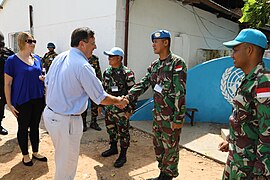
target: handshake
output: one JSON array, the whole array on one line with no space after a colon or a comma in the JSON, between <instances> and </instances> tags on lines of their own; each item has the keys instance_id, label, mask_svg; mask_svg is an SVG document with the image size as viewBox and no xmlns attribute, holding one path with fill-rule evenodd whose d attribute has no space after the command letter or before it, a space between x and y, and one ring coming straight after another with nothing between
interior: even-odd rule
<instances>
[{"instance_id":1,"label":"handshake","mask_svg":"<svg viewBox=\"0 0 270 180\"><path fill-rule=\"evenodd\" d=\"M118 96L120 97L115 97L117 98L117 102L115 104L118 108L123 109L129 104L129 101L126 96L121 96L123 97Z\"/></svg>"}]
</instances>

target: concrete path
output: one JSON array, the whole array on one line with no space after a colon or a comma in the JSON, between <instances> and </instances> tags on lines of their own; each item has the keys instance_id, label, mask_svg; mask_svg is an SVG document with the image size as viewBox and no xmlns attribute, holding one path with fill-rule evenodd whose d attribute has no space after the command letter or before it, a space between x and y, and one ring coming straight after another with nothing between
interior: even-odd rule
<instances>
[{"instance_id":1,"label":"concrete path","mask_svg":"<svg viewBox=\"0 0 270 180\"><path fill-rule=\"evenodd\" d=\"M223 141L223 140L221 136L221 129L226 128L227 128L227 124L205 123L195 123L193 127L188 123L186 123L183 128L181 135L180 145L184 147L185 148L198 153L214 160L221 163L225 163L227 158L228 153L224 153L218 150L218 144ZM131 121L131 125L135 128L137 128L145 132L152 134L152 121Z\"/></svg>"},{"instance_id":2,"label":"concrete path","mask_svg":"<svg viewBox=\"0 0 270 180\"><path fill-rule=\"evenodd\" d=\"M196 123L192 127L188 122L183 128L181 135L180 145L187 149L208 157L219 162L224 163L226 162L227 154L222 152L218 151L218 144L223 140L221 136L221 129L225 128L226 129L228 125L224 124L206 123ZM5 136L0 136L0 147L6 142L12 140L16 144L16 138L17 128L17 121L16 119L9 110L6 110L5 113L6 118L2 121L3 127L8 128L9 134ZM131 121L131 125L135 128L139 129L147 133L152 134L152 121ZM44 127L42 120L40 126L40 133L44 133L46 131ZM7 149L8 152L12 149ZM103 127L103 131L106 129ZM6 151L2 153L7 153Z\"/></svg>"}]
</instances>

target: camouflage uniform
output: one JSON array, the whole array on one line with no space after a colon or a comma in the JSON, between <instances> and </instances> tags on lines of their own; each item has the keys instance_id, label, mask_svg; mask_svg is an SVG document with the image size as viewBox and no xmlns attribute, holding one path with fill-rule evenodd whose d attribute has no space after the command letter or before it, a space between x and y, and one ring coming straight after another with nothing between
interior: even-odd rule
<instances>
[{"instance_id":1,"label":"camouflage uniform","mask_svg":"<svg viewBox=\"0 0 270 180\"><path fill-rule=\"evenodd\" d=\"M156 85L160 85L162 88L162 92L154 91L154 105L153 114L154 118L153 125L153 129L154 137L153 141L155 149L156 158L159 164L158 165L161 171L168 175L172 177L177 177L178 175L179 149L179 144L181 129L173 130L172 127L172 122L179 124L183 124L186 108L185 104L186 84L186 67L185 63L183 59L171 53L166 59L161 61L158 59L151 64L147 71L147 74L143 77L141 81L135 85L129 92L127 98L132 102L147 90L150 85L154 90Z\"/></svg>"},{"instance_id":2,"label":"camouflage uniform","mask_svg":"<svg viewBox=\"0 0 270 180\"><path fill-rule=\"evenodd\" d=\"M93 55L92 56L89 60L89 62L95 70L96 76L101 82L102 80L102 74L101 69L99 63L99 58L97 56ZM91 99L91 121L96 121L98 114L98 105L96 105Z\"/></svg>"},{"instance_id":3,"label":"camouflage uniform","mask_svg":"<svg viewBox=\"0 0 270 180\"><path fill-rule=\"evenodd\" d=\"M0 48L0 98L1 96L0 101L0 129L1 127L1 122L4 117L4 109L6 102L4 91L4 67L6 59L11 55L15 53L14 52L6 48L2 48L1 50Z\"/></svg>"},{"instance_id":4,"label":"camouflage uniform","mask_svg":"<svg viewBox=\"0 0 270 180\"><path fill-rule=\"evenodd\" d=\"M263 63L260 63L248 74L243 78L241 84L237 90L233 102L233 112L229 119L230 123L230 133L227 139L229 143L229 153L223 176L223 180L228 180L253 179L254 176L260 179L270 179L270 71L266 70Z\"/></svg>"},{"instance_id":5,"label":"camouflage uniform","mask_svg":"<svg viewBox=\"0 0 270 180\"><path fill-rule=\"evenodd\" d=\"M50 51L46 53L45 53L44 57L42 59L43 66L46 70L47 73L48 71L50 66L55 57L58 55L55 51Z\"/></svg>"},{"instance_id":6,"label":"camouflage uniform","mask_svg":"<svg viewBox=\"0 0 270 180\"><path fill-rule=\"evenodd\" d=\"M118 133L120 137L120 144L121 148L128 148L130 143L129 124L129 119L125 116L125 112L132 113L135 107L135 101L132 101L125 109L120 109L113 105L105 106L105 122L108 134L110 138L110 142L118 142ZM127 95L129 89L132 88L135 82L134 72L130 69L122 65L118 68L114 68L110 67L111 68L106 69L103 75L103 85L104 89L107 93L112 95L117 96Z\"/></svg>"},{"instance_id":7,"label":"camouflage uniform","mask_svg":"<svg viewBox=\"0 0 270 180\"><path fill-rule=\"evenodd\" d=\"M88 62L91 64L95 71L97 79L98 78L101 82L102 80L102 74L99 62L99 58L97 56L93 55L89 58ZM98 105L96 105L90 98L91 104L91 123L97 121L98 111ZM83 112L82 117L84 121L85 119L85 125L86 127L86 123L87 111L89 109L86 109L86 111Z\"/></svg>"}]
</instances>

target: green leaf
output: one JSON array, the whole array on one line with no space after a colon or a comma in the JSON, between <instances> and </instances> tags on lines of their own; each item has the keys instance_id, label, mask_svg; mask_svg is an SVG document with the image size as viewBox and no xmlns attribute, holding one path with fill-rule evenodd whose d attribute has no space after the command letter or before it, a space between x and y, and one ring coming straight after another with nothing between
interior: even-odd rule
<instances>
[{"instance_id":1,"label":"green leaf","mask_svg":"<svg viewBox=\"0 0 270 180\"><path fill-rule=\"evenodd\" d=\"M245 3L243 8L242 9L243 16L238 20L242 23L245 22L250 24L253 27L259 28L260 27L264 27L265 25L270 23L270 1L268 0L244 0Z\"/></svg>"}]
</instances>

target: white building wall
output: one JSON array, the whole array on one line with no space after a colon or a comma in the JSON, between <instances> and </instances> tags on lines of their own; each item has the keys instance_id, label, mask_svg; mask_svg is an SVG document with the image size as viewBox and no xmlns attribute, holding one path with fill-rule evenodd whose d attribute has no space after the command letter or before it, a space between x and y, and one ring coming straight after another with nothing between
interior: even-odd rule
<instances>
[{"instance_id":1,"label":"white building wall","mask_svg":"<svg viewBox=\"0 0 270 180\"><path fill-rule=\"evenodd\" d=\"M188 5L183 6L181 2L177 2L174 0L133 0L130 5L130 20L128 66L135 71L137 81L145 75L147 68L154 59L158 58L158 56L153 54L153 50L151 44L150 36L152 32L158 29L166 29L170 31L172 35L171 49L177 54L188 59L184 59L189 68L200 62L196 57L196 52L198 48L213 49L226 49L221 43L235 37L238 32L238 24L222 18L217 18L215 15ZM150 91L140 98L150 97L151 92ZM184 50L175 49L178 47L184 47ZM174 44L182 42L184 44Z\"/></svg>"},{"instance_id":2,"label":"white building wall","mask_svg":"<svg viewBox=\"0 0 270 180\"><path fill-rule=\"evenodd\" d=\"M47 50L46 46L48 42L53 42L56 46L56 52L60 53L69 49L70 47L70 39L72 31L76 28L85 26L89 27L95 31L97 49L93 52L100 57L102 71L108 66L107 57L103 55L103 51L115 46L116 28L116 0L90 0L92 1L84 0L39 0L7 0L2 10L0 10L0 28L6 37L9 33L29 30L29 11L28 6L33 5L33 20L34 28L33 30L35 39L37 39L37 43L35 51L38 55L43 56ZM7 45L8 41L6 41Z\"/></svg>"},{"instance_id":3,"label":"white building wall","mask_svg":"<svg viewBox=\"0 0 270 180\"><path fill-rule=\"evenodd\" d=\"M116 33L115 42L115 46L122 48L124 51L125 33L125 22L126 4L126 0L117 0L116 17Z\"/></svg>"},{"instance_id":4,"label":"white building wall","mask_svg":"<svg viewBox=\"0 0 270 180\"><path fill-rule=\"evenodd\" d=\"M118 46L124 49L125 11L126 0L58 0L5 0L4 9L0 9L0 29L6 37L6 42L9 46L8 37L10 33L29 30L29 5L33 5L33 13L34 35L38 42L36 46L36 53L42 57L47 50L46 46L48 42L54 42L56 46L56 51L59 53L69 49L71 32L78 27L87 26L95 30L97 49L93 52L100 57L102 72L108 65L107 57L103 53L104 50L109 50L114 46ZM154 59L159 57L153 53L151 45L150 34L157 29L166 29L170 31L172 35L172 39L171 50L184 58L189 69L201 61L197 57L197 49L224 49L222 42L229 40L235 37L238 31L238 24L222 18L217 18L215 15L188 5L184 6L175 0L130 0L130 7L129 29L128 60L128 66L135 72L136 80L139 81L145 74L147 68ZM150 91L140 98L150 97Z\"/></svg>"},{"instance_id":5,"label":"white building wall","mask_svg":"<svg viewBox=\"0 0 270 180\"><path fill-rule=\"evenodd\" d=\"M30 24L29 19L29 10L28 6L29 6L31 0L23 0L25 1L17 0L6 0L4 4L3 9L0 9L0 32L1 30L5 37L5 43L10 46L9 37L10 35L15 32L22 31L29 31Z\"/></svg>"}]
</instances>

